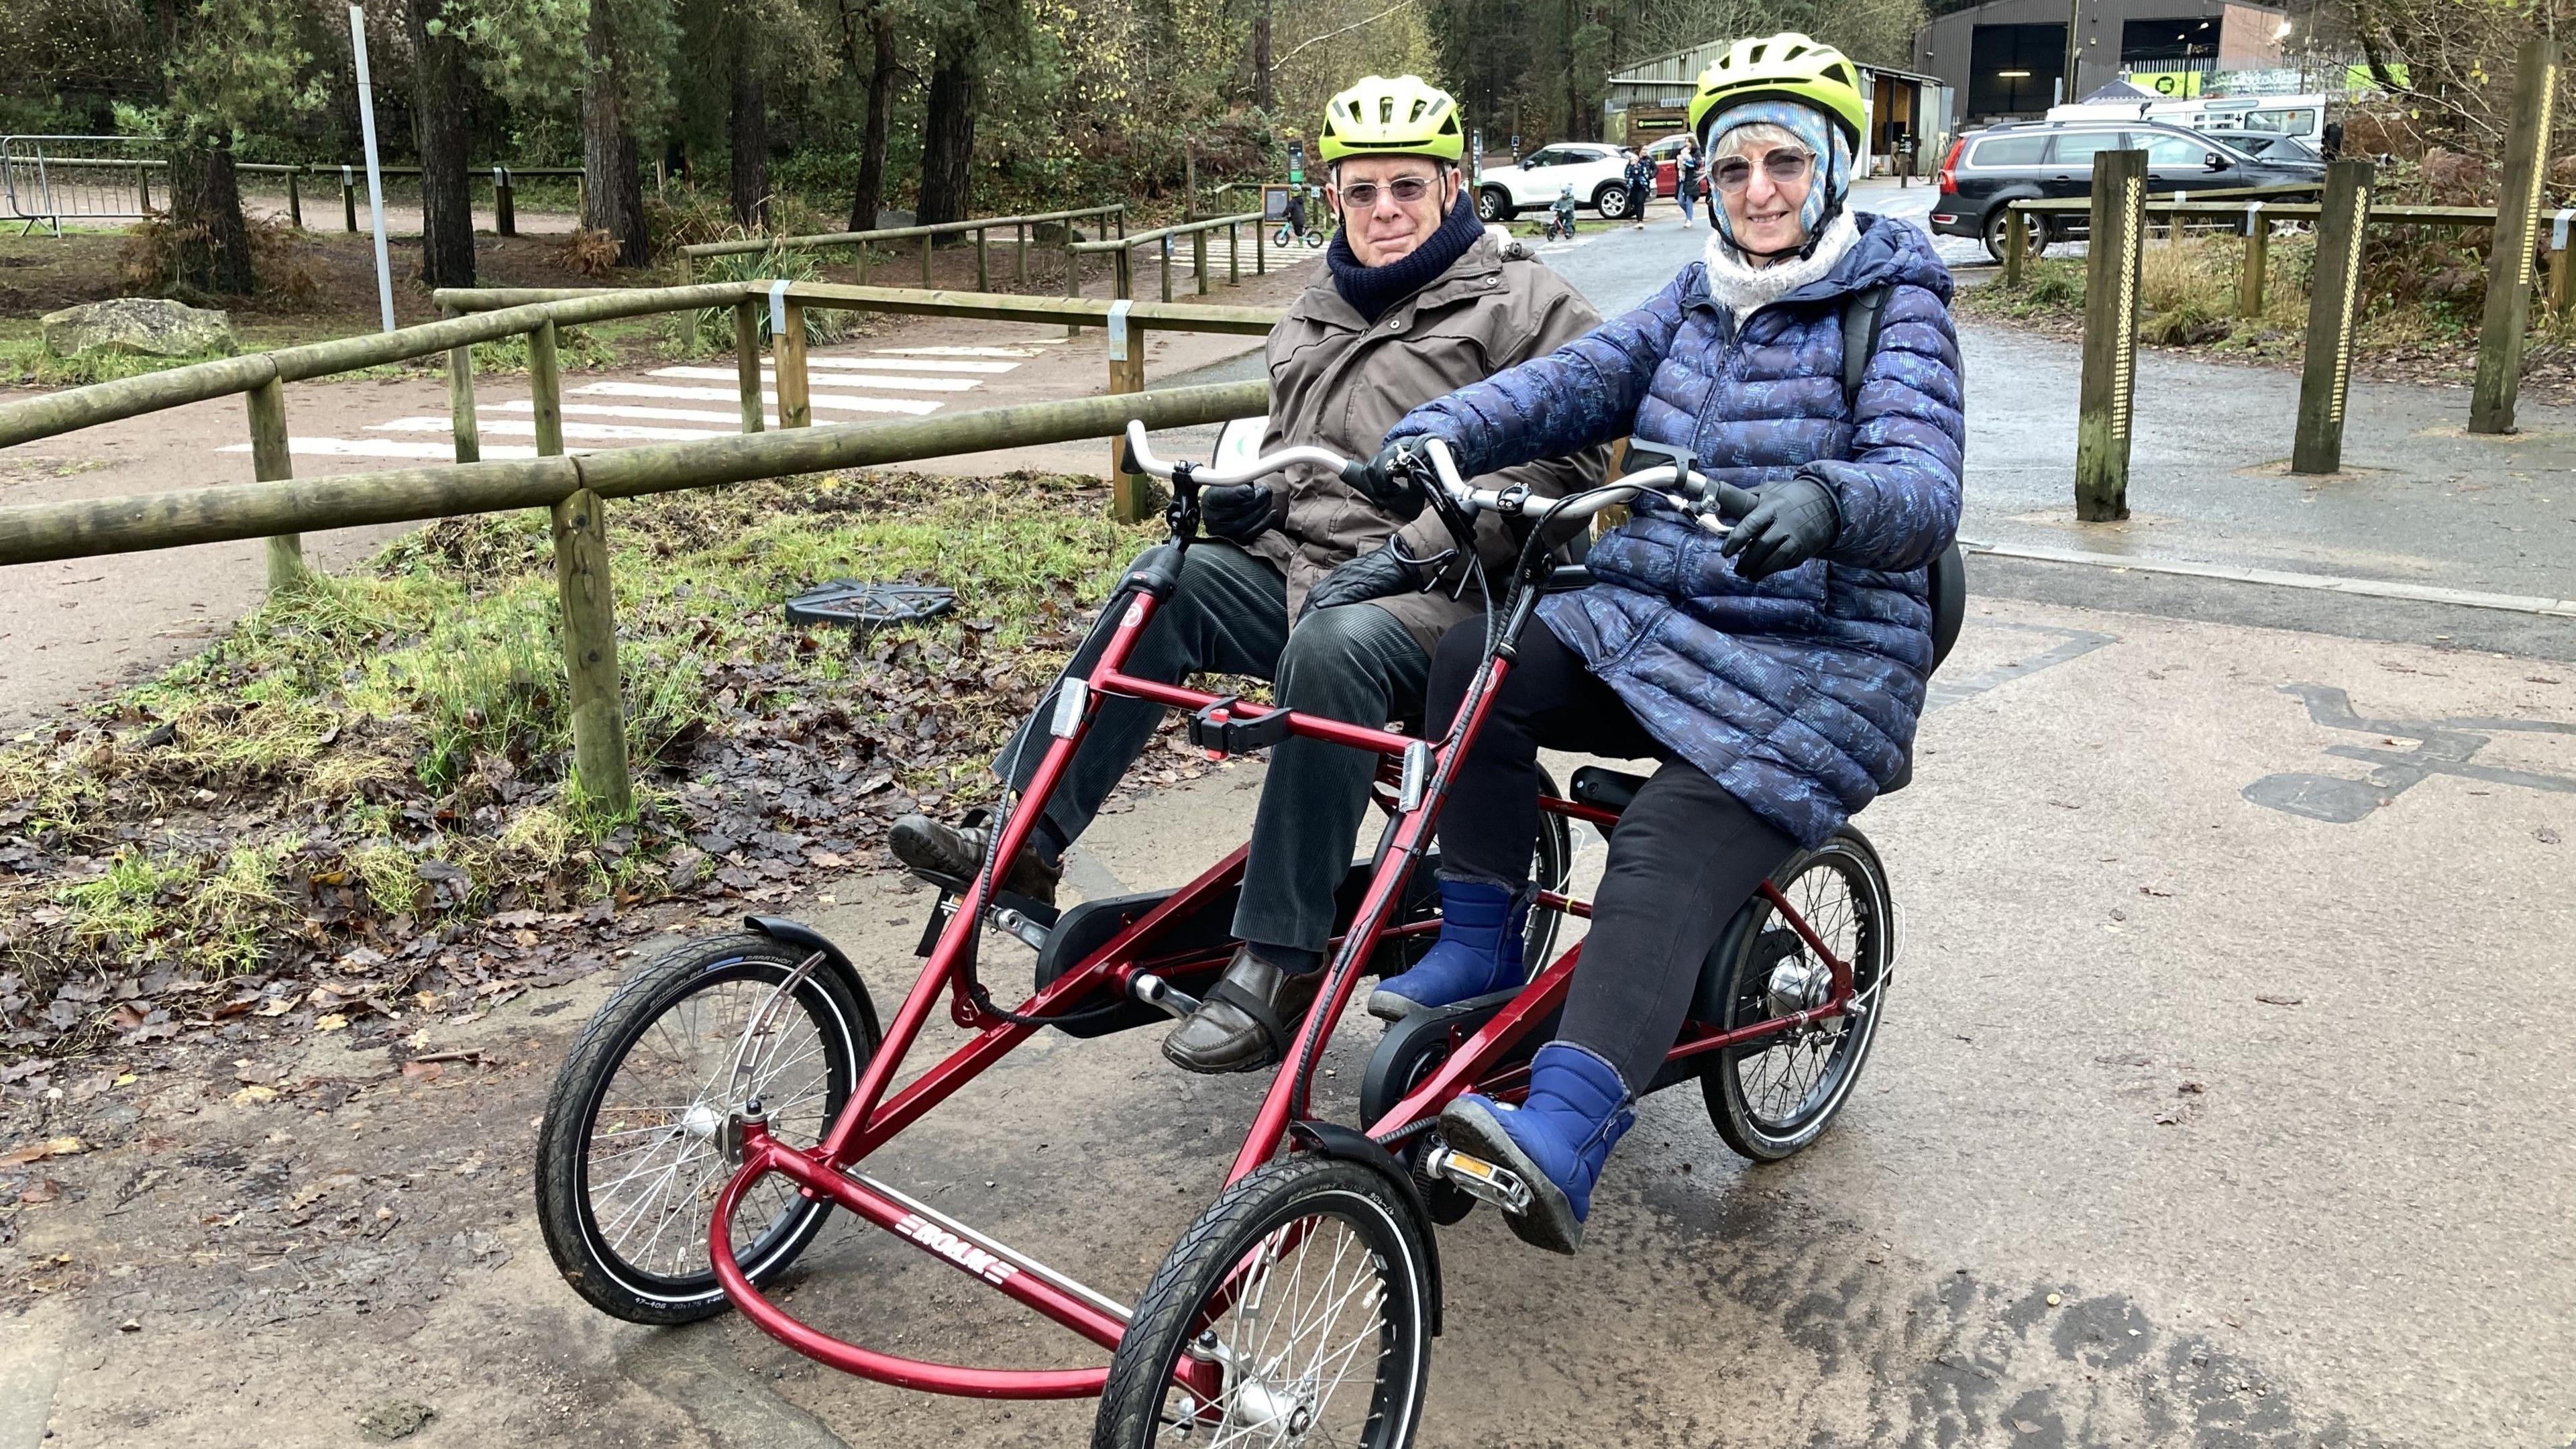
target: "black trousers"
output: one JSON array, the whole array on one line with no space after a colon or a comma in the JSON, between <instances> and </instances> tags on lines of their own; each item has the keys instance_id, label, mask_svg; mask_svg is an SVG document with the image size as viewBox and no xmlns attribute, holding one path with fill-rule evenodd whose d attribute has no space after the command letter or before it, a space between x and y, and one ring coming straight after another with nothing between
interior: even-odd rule
<instances>
[{"instance_id":1,"label":"black trousers","mask_svg":"<svg viewBox=\"0 0 2576 1449\"><path fill-rule=\"evenodd\" d=\"M1795 849L1795 841L1756 815L1703 771L1675 757L1543 622L1532 621L1517 642L1517 656L1453 785L1439 825L1444 875L1520 888L1526 884L1540 812L1537 755L1541 747L1623 758L1663 760L1609 836L1608 861L1558 1037L1582 1046L1614 1065L1633 1092L1645 1088L1679 1033L1706 957L1730 917ZM1471 619L1448 632L1434 655L1430 719L1442 730L1453 720L1482 657L1484 623Z\"/></svg>"}]
</instances>

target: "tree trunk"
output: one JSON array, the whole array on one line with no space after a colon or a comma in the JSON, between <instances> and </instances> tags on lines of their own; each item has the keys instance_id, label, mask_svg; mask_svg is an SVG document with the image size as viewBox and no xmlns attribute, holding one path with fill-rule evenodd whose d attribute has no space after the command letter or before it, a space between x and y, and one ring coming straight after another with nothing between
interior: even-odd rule
<instances>
[{"instance_id":1,"label":"tree trunk","mask_svg":"<svg viewBox=\"0 0 2576 1449\"><path fill-rule=\"evenodd\" d=\"M769 144L762 58L749 22L738 24L732 47L732 87L729 138L731 161L731 201L736 218L747 230L760 231L765 222L770 192L768 170Z\"/></svg>"},{"instance_id":2,"label":"tree trunk","mask_svg":"<svg viewBox=\"0 0 2576 1449\"><path fill-rule=\"evenodd\" d=\"M1272 67L1271 0L1263 0L1252 21L1253 102L1256 108L1268 113L1274 106Z\"/></svg>"},{"instance_id":3,"label":"tree trunk","mask_svg":"<svg viewBox=\"0 0 2576 1449\"><path fill-rule=\"evenodd\" d=\"M649 263L650 251L644 218L637 144L627 116L621 82L620 43L613 26L610 0L589 0L587 36L588 78L583 97L584 166L583 226L606 232L619 243L617 265L641 268Z\"/></svg>"},{"instance_id":4,"label":"tree trunk","mask_svg":"<svg viewBox=\"0 0 2576 1449\"><path fill-rule=\"evenodd\" d=\"M968 207L977 93L976 54L978 33L972 24L951 31L940 39L925 106L920 187L916 213L916 224L932 225L965 219Z\"/></svg>"},{"instance_id":5,"label":"tree trunk","mask_svg":"<svg viewBox=\"0 0 2576 1449\"><path fill-rule=\"evenodd\" d=\"M442 22L438 34L428 28L445 8L444 0L410 0L405 9L405 23L414 58L415 97L413 121L421 166L424 202L422 277L430 287L470 287L475 285L475 260L466 153L462 58L451 20Z\"/></svg>"},{"instance_id":6,"label":"tree trunk","mask_svg":"<svg viewBox=\"0 0 2576 1449\"><path fill-rule=\"evenodd\" d=\"M229 147L181 142L173 144L169 157L170 224L175 238L172 281L183 286L211 293L247 295L255 290L251 250Z\"/></svg>"},{"instance_id":7,"label":"tree trunk","mask_svg":"<svg viewBox=\"0 0 2576 1449\"><path fill-rule=\"evenodd\" d=\"M876 229L882 207L889 118L898 68L895 25L890 3L880 0L868 11L873 54L860 170L852 206L850 229L856 231Z\"/></svg>"}]
</instances>

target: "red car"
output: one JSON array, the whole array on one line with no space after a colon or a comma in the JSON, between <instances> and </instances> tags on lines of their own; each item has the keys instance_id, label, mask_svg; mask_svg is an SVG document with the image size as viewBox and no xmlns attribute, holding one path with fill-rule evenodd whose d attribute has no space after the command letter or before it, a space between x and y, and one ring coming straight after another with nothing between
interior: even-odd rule
<instances>
[{"instance_id":1,"label":"red car","mask_svg":"<svg viewBox=\"0 0 2576 1449\"><path fill-rule=\"evenodd\" d=\"M1677 160L1688 138L1686 134L1678 132L1659 139L1644 148L1645 154L1656 163L1655 192L1656 197L1670 198L1677 195Z\"/></svg>"}]
</instances>

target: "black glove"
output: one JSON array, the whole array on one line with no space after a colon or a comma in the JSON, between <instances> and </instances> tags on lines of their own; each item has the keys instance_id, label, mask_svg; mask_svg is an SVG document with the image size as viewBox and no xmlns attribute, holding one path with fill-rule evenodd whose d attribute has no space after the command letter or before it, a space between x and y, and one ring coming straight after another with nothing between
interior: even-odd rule
<instances>
[{"instance_id":1,"label":"black glove","mask_svg":"<svg viewBox=\"0 0 2576 1449\"><path fill-rule=\"evenodd\" d=\"M1420 591L1425 583L1421 568L1402 553L1399 540L1390 538L1384 546L1338 565L1306 595L1300 619L1317 610L1353 604L1394 595Z\"/></svg>"},{"instance_id":2,"label":"black glove","mask_svg":"<svg viewBox=\"0 0 2576 1449\"><path fill-rule=\"evenodd\" d=\"M1733 559L1739 576L1752 582L1792 568L1818 555L1832 544L1839 532L1839 510L1832 491L1820 481L1803 475L1760 489L1755 505L1730 531L1720 550Z\"/></svg>"},{"instance_id":3,"label":"black glove","mask_svg":"<svg viewBox=\"0 0 2576 1449\"><path fill-rule=\"evenodd\" d=\"M1407 523L1417 518L1425 505L1425 496L1414 470L1428 466L1417 438L1387 443L1373 461L1364 464L1354 461L1343 468L1341 481L1380 509Z\"/></svg>"},{"instance_id":4,"label":"black glove","mask_svg":"<svg viewBox=\"0 0 2576 1449\"><path fill-rule=\"evenodd\" d=\"M1262 534L1278 526L1285 514L1286 493L1258 482L1203 487L1198 497L1203 526L1209 535L1238 544L1248 544Z\"/></svg>"}]
</instances>

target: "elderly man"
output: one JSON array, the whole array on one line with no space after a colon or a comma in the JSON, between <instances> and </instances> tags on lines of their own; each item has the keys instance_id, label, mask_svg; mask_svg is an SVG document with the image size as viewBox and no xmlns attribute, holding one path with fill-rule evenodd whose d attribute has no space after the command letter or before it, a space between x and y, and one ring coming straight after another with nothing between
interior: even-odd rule
<instances>
[{"instance_id":1,"label":"elderly man","mask_svg":"<svg viewBox=\"0 0 2576 1449\"><path fill-rule=\"evenodd\" d=\"M1407 410L1583 335L1600 319L1569 285L1479 225L1459 169L1464 137L1452 97L1410 75L1365 78L1330 101L1318 145L1341 228L1326 254L1326 270L1293 305L1265 348L1274 402L1263 450L1311 444L1365 459ZM1267 677L1286 707L1374 726L1421 710L1433 646L1448 627L1483 607L1473 583L1450 596L1468 569L1433 516L1403 522L1320 469L1298 467L1263 481L1204 490L1201 511L1214 542L1188 550L1177 589L1136 645L1127 672L1169 682L1203 670ZM1234 928L1242 944L1198 1012L1174 1028L1163 1049L1176 1064L1200 1072L1248 1071L1278 1060L1296 1017L1310 1004L1335 924L1335 897L1366 809L1376 757L1312 739L1277 746L1256 818ZM1151 737L1162 711L1143 700L1106 700L1004 888L1051 900L1065 851ZM890 844L905 863L944 875L971 875L988 844L984 833L909 816L896 823ZM1604 456L1597 449L1576 459L1526 465L1495 475L1551 497L1598 480ZM1003 756L1012 785L1024 788L1043 751L1014 745ZM1481 551L1506 566L1512 551L1490 519ZM1520 915L1508 906L1483 928L1497 932Z\"/></svg>"}]
</instances>

